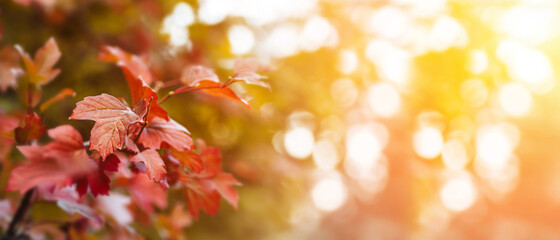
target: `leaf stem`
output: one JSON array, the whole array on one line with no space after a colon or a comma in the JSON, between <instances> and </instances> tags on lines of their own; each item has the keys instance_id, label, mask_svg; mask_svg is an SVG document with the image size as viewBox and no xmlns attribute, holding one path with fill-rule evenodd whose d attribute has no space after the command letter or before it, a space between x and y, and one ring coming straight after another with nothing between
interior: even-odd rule
<instances>
[{"instance_id":1,"label":"leaf stem","mask_svg":"<svg viewBox=\"0 0 560 240\"><path fill-rule=\"evenodd\" d=\"M10 223L8 228L6 234L3 239L8 239L15 238L16 236L16 226L23 218L30 204L32 195L33 195L35 189L33 188L26 192L20 203L20 204L14 216L14 217Z\"/></svg>"},{"instance_id":2,"label":"leaf stem","mask_svg":"<svg viewBox=\"0 0 560 240\"><path fill-rule=\"evenodd\" d=\"M147 124L147 119L151 106L151 104L153 100L153 95L150 99L147 109L147 111L143 118L142 126L139 132L134 141L135 142L137 142L139 139L143 131Z\"/></svg>"}]
</instances>

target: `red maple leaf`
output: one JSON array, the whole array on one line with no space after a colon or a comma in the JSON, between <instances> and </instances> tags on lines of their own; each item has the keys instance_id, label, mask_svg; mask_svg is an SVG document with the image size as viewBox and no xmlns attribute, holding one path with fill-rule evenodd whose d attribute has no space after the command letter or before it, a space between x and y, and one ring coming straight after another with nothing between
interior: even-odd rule
<instances>
[{"instance_id":1,"label":"red maple leaf","mask_svg":"<svg viewBox=\"0 0 560 240\"><path fill-rule=\"evenodd\" d=\"M202 210L210 215L216 214L219 207L219 199L220 195L233 206L237 209L237 203L239 198L237 193L232 186L241 184L230 174L222 172L221 165L221 156L218 148L206 147L202 143L200 156L204 164L204 169L199 173L188 173L182 174L179 178L186 186L185 193L189 211L197 220L199 216L199 210Z\"/></svg>"},{"instance_id":2,"label":"red maple leaf","mask_svg":"<svg viewBox=\"0 0 560 240\"><path fill-rule=\"evenodd\" d=\"M150 121L155 117L160 117L164 119L169 120L167 112L157 103L158 97L156 92L148 85L143 81L140 75L136 75L132 72L126 68L122 68L124 74L131 92L133 105L143 100L147 102L151 102L150 107L148 118L148 121Z\"/></svg>"},{"instance_id":3,"label":"red maple leaf","mask_svg":"<svg viewBox=\"0 0 560 240\"><path fill-rule=\"evenodd\" d=\"M147 63L147 59L129 53L117 47L109 46L103 46L102 51L99 56L99 59L105 61L114 63L118 66L131 72L133 76L139 76L145 84L150 84L152 81L152 76Z\"/></svg>"},{"instance_id":4,"label":"red maple leaf","mask_svg":"<svg viewBox=\"0 0 560 240\"><path fill-rule=\"evenodd\" d=\"M201 157L197 154L191 150L180 151L176 149L172 148L169 148L170 155L167 156L173 160L174 160L182 166L186 167L191 171L195 172L196 173L200 173L204 168Z\"/></svg>"},{"instance_id":5,"label":"red maple leaf","mask_svg":"<svg viewBox=\"0 0 560 240\"><path fill-rule=\"evenodd\" d=\"M185 69L182 74L180 80L186 85L192 86L196 83L203 80L207 80L216 82L220 82L219 78L218 77L214 72L212 69L199 65L195 65Z\"/></svg>"},{"instance_id":6,"label":"red maple leaf","mask_svg":"<svg viewBox=\"0 0 560 240\"><path fill-rule=\"evenodd\" d=\"M115 148L121 149L127 135L129 126L135 122L141 121L140 116L132 110L120 100L108 94L103 94L97 96L87 97L82 101L78 102L69 119L92 120L96 121L91 133L90 141L91 145L90 149L98 151L103 159L108 155L114 152Z\"/></svg>"},{"instance_id":7,"label":"red maple leaf","mask_svg":"<svg viewBox=\"0 0 560 240\"><path fill-rule=\"evenodd\" d=\"M200 90L208 94L219 97L234 101L240 103L244 105L250 110L250 104L244 99L238 97L236 93L227 86L221 83L208 80L202 80L197 82L191 86L185 86L181 87L174 91L174 94L196 90Z\"/></svg>"},{"instance_id":8,"label":"red maple leaf","mask_svg":"<svg viewBox=\"0 0 560 240\"><path fill-rule=\"evenodd\" d=\"M178 123L171 119L168 121L159 117L155 117L150 121L141 134L139 140L138 138L138 143L142 144L145 147L154 149L158 149L163 145L161 144L166 144L180 151L184 151L192 149L194 147L194 143L191 136L189 131L184 127Z\"/></svg>"},{"instance_id":9,"label":"red maple leaf","mask_svg":"<svg viewBox=\"0 0 560 240\"><path fill-rule=\"evenodd\" d=\"M95 166L87 154L82 144L82 139L78 132L72 127L68 125L63 125L48 131L48 135L55 140L44 146L38 146L34 145L28 146L17 146L18 150L30 161L25 165L21 166L13 170L8 184L7 191L18 190L22 193L35 186L42 185L54 185L58 187L66 186L72 182L72 178L79 176L87 175Z\"/></svg>"},{"instance_id":10,"label":"red maple leaf","mask_svg":"<svg viewBox=\"0 0 560 240\"><path fill-rule=\"evenodd\" d=\"M60 73L60 69L52 69L61 56L61 54L54 38L51 37L41 48L37 50L35 54L33 60L20 46L16 46L16 48L19 52L23 60L24 66L30 82L36 84L45 84L49 82L53 79Z\"/></svg>"},{"instance_id":11,"label":"red maple leaf","mask_svg":"<svg viewBox=\"0 0 560 240\"><path fill-rule=\"evenodd\" d=\"M109 185L110 181L109 177L106 175L105 171L111 171L115 172L118 171L118 166L120 162L119 158L111 153L104 161L98 160L96 166L86 175L75 178L76 189L80 196L83 196L87 191L89 186L90 191L94 196L101 195L108 195L110 187Z\"/></svg>"},{"instance_id":12,"label":"red maple leaf","mask_svg":"<svg viewBox=\"0 0 560 240\"><path fill-rule=\"evenodd\" d=\"M140 207L149 213L153 213L153 206L160 208L165 208L167 205L167 197L163 189L157 184L152 181L144 174L136 174L130 181L128 187L132 196L134 201L137 202Z\"/></svg>"},{"instance_id":13,"label":"red maple leaf","mask_svg":"<svg viewBox=\"0 0 560 240\"><path fill-rule=\"evenodd\" d=\"M142 162L145 167L145 171L148 176L149 177L156 182L159 182L165 178L166 172L165 165L158 152L153 149L147 149L132 156L130 159L131 162Z\"/></svg>"},{"instance_id":14,"label":"red maple leaf","mask_svg":"<svg viewBox=\"0 0 560 240\"><path fill-rule=\"evenodd\" d=\"M25 115L20 127L15 128L15 136L16 142L21 143L26 143L32 140L36 140L42 136L46 130L46 126L42 126L42 120L35 112Z\"/></svg>"}]
</instances>

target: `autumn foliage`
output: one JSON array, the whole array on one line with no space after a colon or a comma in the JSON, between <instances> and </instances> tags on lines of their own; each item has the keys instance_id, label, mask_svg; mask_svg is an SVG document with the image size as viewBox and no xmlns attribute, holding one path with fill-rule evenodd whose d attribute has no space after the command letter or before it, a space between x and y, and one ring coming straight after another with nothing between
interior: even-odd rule
<instances>
[{"instance_id":1,"label":"autumn foliage","mask_svg":"<svg viewBox=\"0 0 560 240\"><path fill-rule=\"evenodd\" d=\"M120 96L105 94L86 97L77 103L68 119L95 121L88 142L72 125L64 125L49 129L42 123L42 114L58 101L68 101L66 97L76 95L71 89L65 89L50 99L40 102L41 90L62 71L54 67L62 54L57 45L55 39L51 38L32 56L19 46L12 47L8 46L3 49L0 67L0 90L5 91L9 88L16 88L27 109L23 112L9 115L0 112L0 152L3 160L14 146L26 159L11 171L6 191L17 191L28 200L54 202L61 209L69 214L72 220L67 224L78 237L85 229L98 228L103 224L107 224L113 237L130 238L135 236L135 232L126 227L127 220L107 210L107 202L116 201L121 194L130 195L137 211L148 215L167 207L167 193L172 190L183 195L184 203L175 203L169 216L162 219L173 233L169 237L174 238L179 237L177 231L191 223L191 218L198 219L201 211L213 216L218 212L221 197L236 209L239 197L234 187L242 184L231 174L223 171L221 165L222 157L218 148L207 146L202 139L195 139L185 127L171 118L160 103L177 94L198 91L242 104L249 108L248 102L235 94L228 86L240 82L271 88L257 72L271 70L253 59L238 59L234 65L234 73L224 82L208 67L197 65L185 66L182 76L177 76L179 87L160 98L157 93L157 88L169 83L153 77L145 57L137 56L114 46L102 46L98 60L113 63L122 70L123 77L117 81L126 81L132 98L129 104ZM6 236L26 235L13 219L14 226L10 225ZM38 141L45 132L51 140L43 143ZM1 214L18 214L10 210ZM95 199L103 195L108 196L100 200Z\"/></svg>"}]
</instances>

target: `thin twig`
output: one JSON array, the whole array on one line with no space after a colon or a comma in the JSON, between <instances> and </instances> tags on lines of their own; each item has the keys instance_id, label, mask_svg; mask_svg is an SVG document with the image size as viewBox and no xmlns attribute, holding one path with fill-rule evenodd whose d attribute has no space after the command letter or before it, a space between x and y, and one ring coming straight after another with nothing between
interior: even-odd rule
<instances>
[{"instance_id":1,"label":"thin twig","mask_svg":"<svg viewBox=\"0 0 560 240\"><path fill-rule=\"evenodd\" d=\"M31 198L34 192L34 187L26 192L20 203L20 204L6 232L5 239L9 239L15 237L16 231L16 226L23 218L30 204Z\"/></svg>"},{"instance_id":2,"label":"thin twig","mask_svg":"<svg viewBox=\"0 0 560 240\"><path fill-rule=\"evenodd\" d=\"M134 141L135 142L137 142L139 139L143 131L147 124L147 118L150 111L152 100L153 102L153 97L151 97L148 105L146 114L144 116L141 129L140 130Z\"/></svg>"}]
</instances>

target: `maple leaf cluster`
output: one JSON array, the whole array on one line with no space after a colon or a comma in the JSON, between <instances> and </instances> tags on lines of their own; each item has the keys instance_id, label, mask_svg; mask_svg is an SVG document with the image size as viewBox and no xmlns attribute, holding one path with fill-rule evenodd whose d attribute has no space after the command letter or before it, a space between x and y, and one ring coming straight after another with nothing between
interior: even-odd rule
<instances>
[{"instance_id":1,"label":"maple leaf cluster","mask_svg":"<svg viewBox=\"0 0 560 240\"><path fill-rule=\"evenodd\" d=\"M157 88L167 83L156 79L151 75L148 57L135 55L113 46L103 46L99 56L99 60L116 64L122 71L132 97L131 106L122 98L106 94L86 97L77 103L69 119L95 121L88 141L84 141L80 132L70 125L63 125L48 130L42 123L42 116L34 111L40 102L41 87L53 80L61 71L53 68L62 55L52 37L35 54L33 58L17 45L15 49L5 48L0 54L7 57L0 62L0 90L5 91L9 88L17 88L28 111L18 116L9 116L0 112L0 155L4 160L14 144L28 161L12 170L6 191L18 191L22 194L36 189L36 195L46 200L55 201L60 208L70 214L78 214L98 224L103 221L103 215L93 209L92 200L84 197L89 191L93 197L114 195L111 188L127 189L136 207L144 212L153 213L155 208L162 209L167 207L166 191L172 188L184 195L185 204L175 204L171 214L182 220L177 223L161 214L158 219L172 232L191 224L191 218L198 219L200 210L210 215L216 214L222 197L236 209L239 197L234 187L241 184L233 175L223 171L221 165L222 157L218 148L206 146L202 139L195 139L184 126L170 118L166 110L160 104L173 95L194 91L198 91L249 106L248 102L238 96L229 86L237 82L241 82L271 88L256 71L267 71L271 69L253 59L240 59L234 63L234 73L224 84L212 69L198 65L186 67L177 82L182 85L158 100ZM63 89L60 93L42 103L39 109L41 113L55 103L75 94L71 89ZM113 214L111 210L106 212L105 216L121 224L128 223L127 219ZM45 132L52 140L43 145L36 143ZM188 213L181 211L184 205L188 208ZM104 199L94 200L101 206Z\"/></svg>"}]
</instances>

